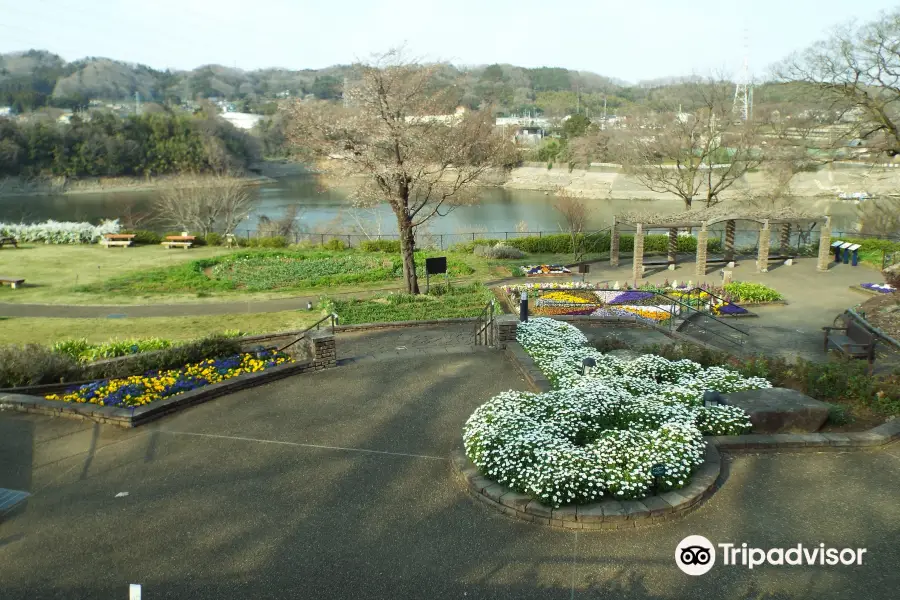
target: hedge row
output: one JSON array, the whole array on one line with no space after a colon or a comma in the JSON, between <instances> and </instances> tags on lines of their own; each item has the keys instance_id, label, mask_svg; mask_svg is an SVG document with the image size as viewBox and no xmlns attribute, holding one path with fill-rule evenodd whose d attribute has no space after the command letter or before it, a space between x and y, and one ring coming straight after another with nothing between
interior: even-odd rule
<instances>
[{"instance_id":1,"label":"hedge row","mask_svg":"<svg viewBox=\"0 0 900 600\"><path fill-rule=\"evenodd\" d=\"M567 234L554 234L556 235L521 237L507 240L481 239L454 245L450 250L471 253L477 245L492 245L502 243L529 253L572 253L572 237ZM609 232L586 234L577 236L577 242L586 253L601 253L610 251L611 239ZM662 234L644 236L644 253L665 253L668 249L668 235ZM677 252L684 253L696 252L697 240L692 236L678 236ZM620 252L633 252L634 235L629 234L620 234ZM707 247L710 252L721 252L721 240L717 238L708 239Z\"/></svg>"}]
</instances>

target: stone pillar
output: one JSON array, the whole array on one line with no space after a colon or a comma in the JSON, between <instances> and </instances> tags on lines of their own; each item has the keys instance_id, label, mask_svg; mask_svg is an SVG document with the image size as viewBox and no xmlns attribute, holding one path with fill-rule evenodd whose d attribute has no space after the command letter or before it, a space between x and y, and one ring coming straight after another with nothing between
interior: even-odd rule
<instances>
[{"instance_id":1,"label":"stone pillar","mask_svg":"<svg viewBox=\"0 0 900 600\"><path fill-rule=\"evenodd\" d=\"M734 255L735 235L736 225L735 220L726 220L724 250L724 258L726 262L732 262L734 259Z\"/></svg>"},{"instance_id":2,"label":"stone pillar","mask_svg":"<svg viewBox=\"0 0 900 600\"><path fill-rule=\"evenodd\" d=\"M771 241L771 231L768 220L765 220L763 227L760 231L757 266L757 272L768 272L768 260Z\"/></svg>"},{"instance_id":3,"label":"stone pillar","mask_svg":"<svg viewBox=\"0 0 900 600\"><path fill-rule=\"evenodd\" d=\"M633 279L636 285L640 282L643 277L643 264L644 242L644 234L641 224L637 224L634 238L633 253Z\"/></svg>"},{"instance_id":4,"label":"stone pillar","mask_svg":"<svg viewBox=\"0 0 900 600\"><path fill-rule=\"evenodd\" d=\"M669 228L668 251L668 255L667 260L671 263L675 264L677 257L678 229L676 228Z\"/></svg>"},{"instance_id":5,"label":"stone pillar","mask_svg":"<svg viewBox=\"0 0 900 600\"><path fill-rule=\"evenodd\" d=\"M518 317L515 315L504 314L494 317L494 345L501 348L506 348L508 343L516 341L516 335L518 323Z\"/></svg>"},{"instance_id":6,"label":"stone pillar","mask_svg":"<svg viewBox=\"0 0 900 600\"><path fill-rule=\"evenodd\" d=\"M831 260L831 216L826 216L820 232L820 238L817 265L817 270L823 272L827 271Z\"/></svg>"},{"instance_id":7,"label":"stone pillar","mask_svg":"<svg viewBox=\"0 0 900 600\"><path fill-rule=\"evenodd\" d=\"M697 236L696 265L696 275L698 278L698 285L706 275L707 259L707 250L708 238L707 223L704 221L700 230Z\"/></svg>"},{"instance_id":8,"label":"stone pillar","mask_svg":"<svg viewBox=\"0 0 900 600\"><path fill-rule=\"evenodd\" d=\"M618 225L614 217L611 233L610 260L610 266L614 268L619 266L620 236Z\"/></svg>"},{"instance_id":9,"label":"stone pillar","mask_svg":"<svg viewBox=\"0 0 900 600\"><path fill-rule=\"evenodd\" d=\"M791 226L790 222L783 224L781 229L780 244L780 253L784 256L789 255L791 250L790 246Z\"/></svg>"},{"instance_id":10,"label":"stone pillar","mask_svg":"<svg viewBox=\"0 0 900 600\"><path fill-rule=\"evenodd\" d=\"M314 330L307 333L307 338L311 346L311 352L316 370L332 367L336 367L335 341L334 334L327 330Z\"/></svg>"}]
</instances>

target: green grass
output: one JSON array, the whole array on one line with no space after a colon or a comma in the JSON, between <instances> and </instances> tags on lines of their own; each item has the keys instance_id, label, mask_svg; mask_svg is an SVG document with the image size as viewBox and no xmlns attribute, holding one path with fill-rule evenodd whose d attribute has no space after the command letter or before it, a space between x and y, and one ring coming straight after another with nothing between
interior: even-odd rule
<instances>
[{"instance_id":1,"label":"green grass","mask_svg":"<svg viewBox=\"0 0 900 600\"><path fill-rule=\"evenodd\" d=\"M406 294L390 294L371 299L327 300L324 309L338 314L341 324L351 324L470 317L478 316L493 295L489 289L479 284L472 284L460 286L452 286L448 289L443 285L431 287L430 294L421 294L417 296Z\"/></svg>"},{"instance_id":2,"label":"green grass","mask_svg":"<svg viewBox=\"0 0 900 600\"><path fill-rule=\"evenodd\" d=\"M184 341L196 339L212 334L236 329L249 334L265 333L301 329L313 323L323 316L317 312L285 311L281 312L199 316L111 319L17 318L0 318L0 325L4 344L16 344L35 343L49 346L63 340L84 338L91 343L105 343L117 339L126 339L160 337L173 341Z\"/></svg>"}]
</instances>

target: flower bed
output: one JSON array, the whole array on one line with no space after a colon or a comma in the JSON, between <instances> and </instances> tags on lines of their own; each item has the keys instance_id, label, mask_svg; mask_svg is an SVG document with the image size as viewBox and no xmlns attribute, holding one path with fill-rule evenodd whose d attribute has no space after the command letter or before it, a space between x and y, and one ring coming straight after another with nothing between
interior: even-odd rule
<instances>
[{"instance_id":1,"label":"flower bed","mask_svg":"<svg viewBox=\"0 0 900 600\"><path fill-rule=\"evenodd\" d=\"M254 353L244 353L217 359L210 359L187 365L180 369L158 372L148 372L143 375L117 379L103 380L88 384L63 394L46 395L44 399L66 402L97 404L103 406L129 407L140 406L201 387L213 384L245 374L257 372L282 364L294 361L288 355L271 350L266 350Z\"/></svg>"},{"instance_id":2,"label":"flower bed","mask_svg":"<svg viewBox=\"0 0 900 600\"><path fill-rule=\"evenodd\" d=\"M530 265L519 267L526 276L537 276L560 275L564 275L571 274L571 271L562 265Z\"/></svg>"},{"instance_id":3,"label":"flower bed","mask_svg":"<svg viewBox=\"0 0 900 600\"><path fill-rule=\"evenodd\" d=\"M861 283L861 287L868 290L877 292L882 293L892 293L896 291L896 288L895 288L889 284L865 283Z\"/></svg>"},{"instance_id":4,"label":"flower bed","mask_svg":"<svg viewBox=\"0 0 900 600\"><path fill-rule=\"evenodd\" d=\"M772 386L768 381L719 367L704 368L690 360L670 361L654 355L645 355L629 362L601 353L587 345L587 339L576 327L550 319L536 318L518 326L517 339L556 388L544 394L511 391L499 394L477 409L466 422L463 437L466 453L483 475L550 506L591 503L608 496L618 499L637 499L647 496L655 486L649 469L658 463L666 467L658 492L684 487L702 460L705 435L739 435L750 430L749 418L741 409L730 406L702 407L702 393L712 388L724 393ZM595 359L597 365L588 376L581 373L583 357Z\"/></svg>"}]
</instances>

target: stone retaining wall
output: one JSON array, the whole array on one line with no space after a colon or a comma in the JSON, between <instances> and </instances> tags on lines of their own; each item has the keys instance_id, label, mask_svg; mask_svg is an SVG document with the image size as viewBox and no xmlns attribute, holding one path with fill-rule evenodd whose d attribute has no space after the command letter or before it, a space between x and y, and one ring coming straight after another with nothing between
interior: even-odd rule
<instances>
[{"instance_id":1,"label":"stone retaining wall","mask_svg":"<svg viewBox=\"0 0 900 600\"><path fill-rule=\"evenodd\" d=\"M552 527L575 530L627 530L674 520L693 512L718 489L721 470L721 457L715 445L708 443L704 462L684 488L638 500L618 500L610 498L596 503L576 506L572 505L555 508L543 504L526 495L511 490L482 476L461 450L453 454L452 461L455 470L464 480L468 490L477 500L506 515L525 521Z\"/></svg>"}]
</instances>

